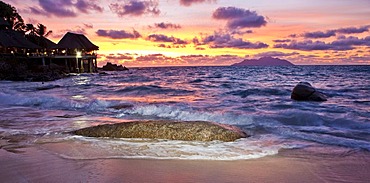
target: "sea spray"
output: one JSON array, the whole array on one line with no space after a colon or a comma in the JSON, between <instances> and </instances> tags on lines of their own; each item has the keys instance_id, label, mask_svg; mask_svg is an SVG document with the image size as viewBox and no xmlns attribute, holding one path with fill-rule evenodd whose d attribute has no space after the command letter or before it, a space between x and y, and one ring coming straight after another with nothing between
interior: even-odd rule
<instances>
[{"instance_id":1,"label":"sea spray","mask_svg":"<svg viewBox=\"0 0 370 183\"><path fill-rule=\"evenodd\" d=\"M187 121L209 121L233 125L248 125L253 123L253 117L246 115L239 115L228 113L216 113L196 111L185 107L176 107L164 105L147 105L145 106L139 106L132 109L125 110L121 113L116 116L118 117L122 117L128 114L133 114L147 116L157 117L167 119Z\"/></svg>"}]
</instances>

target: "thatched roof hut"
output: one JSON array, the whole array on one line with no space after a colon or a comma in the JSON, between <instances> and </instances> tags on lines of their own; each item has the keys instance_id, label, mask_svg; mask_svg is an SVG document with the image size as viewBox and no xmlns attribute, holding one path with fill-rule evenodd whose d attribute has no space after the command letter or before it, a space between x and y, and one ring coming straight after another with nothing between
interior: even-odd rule
<instances>
[{"instance_id":1,"label":"thatched roof hut","mask_svg":"<svg viewBox=\"0 0 370 183\"><path fill-rule=\"evenodd\" d=\"M21 33L11 30L0 30L0 46L3 47L25 48L28 49L37 49L41 48L41 47L27 40Z\"/></svg>"},{"instance_id":2,"label":"thatched roof hut","mask_svg":"<svg viewBox=\"0 0 370 183\"><path fill-rule=\"evenodd\" d=\"M86 36L82 34L78 34L69 32L68 31L58 43L55 48L62 49L76 49L88 51L98 50L99 48L99 47L92 43Z\"/></svg>"}]
</instances>

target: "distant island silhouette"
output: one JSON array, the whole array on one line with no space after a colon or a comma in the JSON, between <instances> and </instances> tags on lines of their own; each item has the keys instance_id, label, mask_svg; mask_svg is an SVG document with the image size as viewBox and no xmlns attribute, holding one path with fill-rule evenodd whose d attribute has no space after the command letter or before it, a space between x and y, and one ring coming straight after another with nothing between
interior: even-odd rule
<instances>
[{"instance_id":1,"label":"distant island silhouette","mask_svg":"<svg viewBox=\"0 0 370 183\"><path fill-rule=\"evenodd\" d=\"M291 66L295 65L286 60L272 57L262 57L258 59L246 59L241 62L233 64L232 66Z\"/></svg>"}]
</instances>

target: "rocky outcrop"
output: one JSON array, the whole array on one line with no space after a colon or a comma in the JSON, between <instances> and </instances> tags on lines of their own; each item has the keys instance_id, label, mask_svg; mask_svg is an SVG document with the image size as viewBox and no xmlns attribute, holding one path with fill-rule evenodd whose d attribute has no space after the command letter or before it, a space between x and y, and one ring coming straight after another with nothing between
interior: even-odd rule
<instances>
[{"instance_id":1,"label":"rocky outcrop","mask_svg":"<svg viewBox=\"0 0 370 183\"><path fill-rule=\"evenodd\" d=\"M55 64L51 64L47 66L36 65L31 62L26 58L2 58L0 61L0 80L24 81L51 81L59 79L66 77L64 68L59 66Z\"/></svg>"},{"instance_id":2,"label":"rocky outcrop","mask_svg":"<svg viewBox=\"0 0 370 183\"><path fill-rule=\"evenodd\" d=\"M164 139L174 140L195 141L211 141L215 140L226 141L234 141L237 139L247 137L247 136L243 131L236 127L227 125L223 125L215 123L210 122L198 121L178 122L174 121L136 121L134 122L127 122L115 124L109 124L90 127L78 130L72 132L73 134L91 137L100 137L123 138L141 138Z\"/></svg>"},{"instance_id":3,"label":"rocky outcrop","mask_svg":"<svg viewBox=\"0 0 370 183\"><path fill-rule=\"evenodd\" d=\"M299 82L293 89L292 93L291 94L291 99L297 100L300 101L327 101L327 97L322 93L316 90L310 83L306 82Z\"/></svg>"},{"instance_id":4,"label":"rocky outcrop","mask_svg":"<svg viewBox=\"0 0 370 183\"><path fill-rule=\"evenodd\" d=\"M130 70L124 66L110 63L111 62L107 62L106 65L105 64L102 68L103 71L123 71Z\"/></svg>"}]
</instances>

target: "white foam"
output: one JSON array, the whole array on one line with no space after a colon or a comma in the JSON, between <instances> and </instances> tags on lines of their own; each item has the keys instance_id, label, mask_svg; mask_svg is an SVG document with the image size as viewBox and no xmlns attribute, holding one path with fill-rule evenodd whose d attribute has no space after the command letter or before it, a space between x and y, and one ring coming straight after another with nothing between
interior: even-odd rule
<instances>
[{"instance_id":1,"label":"white foam","mask_svg":"<svg viewBox=\"0 0 370 183\"><path fill-rule=\"evenodd\" d=\"M24 134L26 131L25 130L13 129L4 128L0 127L0 136L6 136L18 134Z\"/></svg>"},{"instance_id":2,"label":"white foam","mask_svg":"<svg viewBox=\"0 0 370 183\"><path fill-rule=\"evenodd\" d=\"M67 137L65 140L73 143L73 150L64 150L56 153L65 158L72 159L93 159L126 158L133 158L138 159L142 158L149 159L170 159L193 160L240 160L260 158L265 156L277 154L280 148L290 148L287 144L281 143L279 139L270 135L267 135L256 138L241 139L234 142L222 142L218 141L206 142L182 141L143 139L118 139L96 138L89 138L78 136Z\"/></svg>"},{"instance_id":3,"label":"white foam","mask_svg":"<svg viewBox=\"0 0 370 183\"><path fill-rule=\"evenodd\" d=\"M54 96L42 94L29 94L25 95L19 94L8 94L0 92L0 104L22 106L36 106L45 109L62 109L73 110L80 109L88 111L95 111L104 109L108 106L110 106L110 102L102 100L94 99L76 100L73 96L69 98L65 97Z\"/></svg>"},{"instance_id":4,"label":"white foam","mask_svg":"<svg viewBox=\"0 0 370 183\"><path fill-rule=\"evenodd\" d=\"M135 114L154 117L165 118L174 120L189 121L211 121L226 124L239 125L237 124L247 125L252 124L253 120L251 116L241 115L237 115L229 113L219 113L201 112L190 109L178 107L161 105L149 105L145 106L139 106L132 109L125 110L121 113L117 115L118 119L126 115L124 114Z\"/></svg>"}]
</instances>

